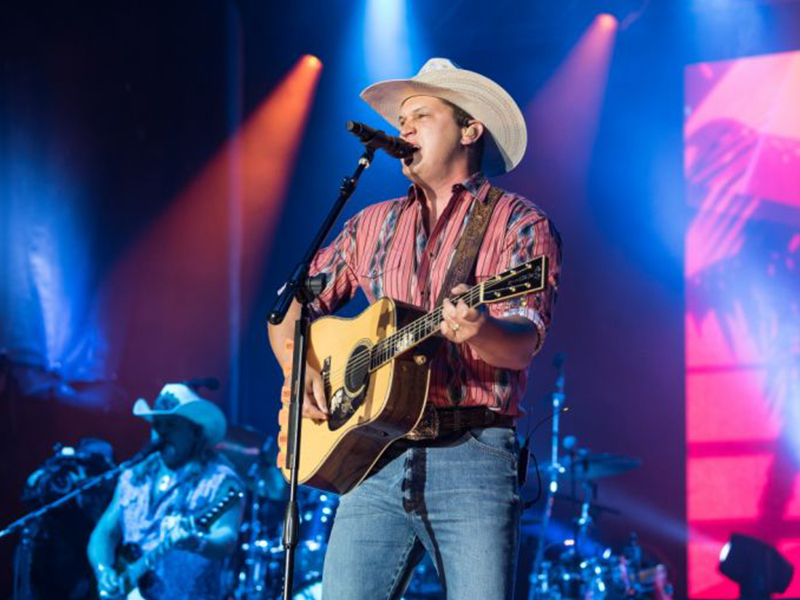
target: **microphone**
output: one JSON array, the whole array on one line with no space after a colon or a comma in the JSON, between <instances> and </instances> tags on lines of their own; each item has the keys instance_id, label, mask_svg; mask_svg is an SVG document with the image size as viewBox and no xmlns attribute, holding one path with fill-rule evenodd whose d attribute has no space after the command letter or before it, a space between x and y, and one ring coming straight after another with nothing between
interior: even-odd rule
<instances>
[{"instance_id":1,"label":"microphone","mask_svg":"<svg viewBox=\"0 0 800 600\"><path fill-rule=\"evenodd\" d=\"M400 159L411 157L416 152L417 148L401 138L388 135L383 130L376 130L364 124L357 122L347 121L347 130L358 137L367 147L375 149L381 149L388 153L392 157Z\"/></svg>"},{"instance_id":2,"label":"microphone","mask_svg":"<svg viewBox=\"0 0 800 600\"><path fill-rule=\"evenodd\" d=\"M130 461L136 463L140 462L155 452L159 451L163 448L165 444L165 440L162 438L158 438L157 440L151 441L142 448Z\"/></svg>"}]
</instances>

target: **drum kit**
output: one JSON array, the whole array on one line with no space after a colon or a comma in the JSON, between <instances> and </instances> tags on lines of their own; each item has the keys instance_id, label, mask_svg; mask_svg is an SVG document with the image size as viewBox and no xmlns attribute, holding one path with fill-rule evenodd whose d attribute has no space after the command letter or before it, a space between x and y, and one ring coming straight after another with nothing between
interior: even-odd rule
<instances>
[{"instance_id":1,"label":"drum kit","mask_svg":"<svg viewBox=\"0 0 800 600\"><path fill-rule=\"evenodd\" d=\"M288 487L276 466L277 451L273 439L249 427L230 427L226 438L216 447L232 464L241 477L246 489L248 502L240 531L239 545L229 566L230 580L228 598L238 600L274 600L282 597L284 553L281 534L285 507L288 496ZM295 557L295 580L293 597L297 600L313 600L321 598L321 583L323 562L332 520L338 503L336 496L301 486L298 491L301 510L300 540Z\"/></svg>"},{"instance_id":2,"label":"drum kit","mask_svg":"<svg viewBox=\"0 0 800 600\"><path fill-rule=\"evenodd\" d=\"M619 514L613 509L597 503L598 482L639 467L639 460L623 456L591 452L578 448L575 439L568 436L556 449L550 461L542 465L540 473L549 477L548 493L540 516L524 514L521 526L521 543L523 558L535 549L534 561L522 561L517 583L523 598L525 583L529 583L527 600L672 600L665 567L645 557L633 534L629 544L617 555L595 539L595 518L599 513ZM225 570L226 600L276 600L283 597L283 571L285 559L282 534L288 487L276 466L277 452L273 439L249 427L230 427L227 437L216 446L240 476L246 491L245 515L240 528L238 545ZM112 490L109 483L81 495L69 513L54 513L35 527L26 528L15 557L15 598L26 598L35 591L43 597L82 597L92 591L92 577L84 561L68 569L70 576L51 578L38 575L43 569L50 572L68 556L83 557L90 530L110 498ZM302 486L298 491L300 510L299 542L295 555L294 600L320 600L324 559L339 497ZM24 499L38 505L60 497L91 475L105 471L111 466L110 445L85 439L77 449L56 447L56 455L29 477ZM444 597L436 570L427 556L415 569L403 600L432 600ZM551 519L555 503L575 514L569 529ZM84 590L78 595L44 588L52 580L65 587ZM77 529L68 536L58 535L68 530L68 526ZM571 494L558 491L570 484ZM562 446L567 452L560 458L557 452ZM55 549L54 564L48 556ZM75 543L82 551L74 552Z\"/></svg>"},{"instance_id":3,"label":"drum kit","mask_svg":"<svg viewBox=\"0 0 800 600\"><path fill-rule=\"evenodd\" d=\"M524 543L536 544L536 557L530 572L528 600L611 600L630 599L671 600L672 594L665 567L649 557L645 557L635 533L631 533L629 543L618 554L600 543L596 536L593 514L619 514L618 510L596 503L599 480L615 476L640 466L640 461L630 457L605 453L592 453L575 447L568 436L566 445L570 453L559 461L545 463L543 472L550 474L550 484L548 498L541 519L523 519L522 535ZM578 507L569 529L561 529L562 536L555 536L547 527L551 514L553 501ZM559 486L565 481L570 484L572 491L569 495L558 492Z\"/></svg>"},{"instance_id":4,"label":"drum kit","mask_svg":"<svg viewBox=\"0 0 800 600\"><path fill-rule=\"evenodd\" d=\"M644 556L634 533L626 547L616 554L595 539L594 515L601 513L618 514L617 510L596 503L598 482L636 468L642 463L635 458L605 453L592 453L577 447L575 438L568 436L559 446L567 451L561 458L554 451L553 459L541 466L541 473L549 477L548 494L540 517L522 517L521 542L523 547L536 548L536 556L529 570L527 600L672 600L665 567ZM274 600L282 597L284 553L281 536L287 486L275 465L277 452L272 439L250 428L231 427L227 438L217 446L241 475L247 490L248 506L240 533L240 543L230 565L230 600ZM332 522L338 503L336 495L301 487L299 491L301 512L300 539L295 559L295 586L293 598L297 600L313 600L321 598L322 569ZM434 567L428 559L417 566L404 600L430 600L443 597ZM555 540L552 529L565 530L552 522L552 510L555 503L575 507L570 533ZM558 492L562 484L571 486L571 494Z\"/></svg>"}]
</instances>

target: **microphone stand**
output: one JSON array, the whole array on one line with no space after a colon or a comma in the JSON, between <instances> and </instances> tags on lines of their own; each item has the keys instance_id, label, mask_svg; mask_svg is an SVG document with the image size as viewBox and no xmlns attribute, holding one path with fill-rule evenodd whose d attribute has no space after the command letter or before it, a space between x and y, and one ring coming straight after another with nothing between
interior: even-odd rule
<instances>
[{"instance_id":1,"label":"microphone stand","mask_svg":"<svg viewBox=\"0 0 800 600\"><path fill-rule=\"evenodd\" d=\"M300 262L296 265L289 279L279 291L277 299L269 316L269 323L279 325L284 319L293 299L297 300L301 308L300 318L295 322L286 459L285 468L290 471L289 496L284 522L283 541L285 552L283 599L290 600L293 586L295 549L298 543L299 515L297 499L298 475L305 374L310 316L308 306L325 287L325 275L308 278L311 263L339 216L345 204L355 190L362 172L369 167L374 157L375 148L367 145L352 176L344 178L338 198Z\"/></svg>"},{"instance_id":2,"label":"microphone stand","mask_svg":"<svg viewBox=\"0 0 800 600\"><path fill-rule=\"evenodd\" d=\"M132 458L110 469L91 478L67 494L18 519L7 526L4 530L0 531L0 539L12 534L20 530L25 530L31 522L37 520L53 510L68 503L88 490L114 478L122 471L138 464L158 449L161 445L153 444L148 446Z\"/></svg>"}]
</instances>

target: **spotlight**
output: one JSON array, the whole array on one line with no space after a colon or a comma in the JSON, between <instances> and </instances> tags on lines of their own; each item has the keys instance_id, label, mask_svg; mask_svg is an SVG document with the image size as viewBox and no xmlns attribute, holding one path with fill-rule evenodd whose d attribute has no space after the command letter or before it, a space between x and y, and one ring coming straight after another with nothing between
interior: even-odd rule
<instances>
[{"instance_id":1,"label":"spotlight","mask_svg":"<svg viewBox=\"0 0 800 600\"><path fill-rule=\"evenodd\" d=\"M596 18L597 22L599 23L600 27L606 30L612 30L616 28L618 24L617 18L613 15L608 13L600 13Z\"/></svg>"},{"instance_id":2,"label":"spotlight","mask_svg":"<svg viewBox=\"0 0 800 600\"><path fill-rule=\"evenodd\" d=\"M322 65L320 59L313 55L308 54L304 56L306 63L309 67L315 69L320 69Z\"/></svg>"},{"instance_id":3,"label":"spotlight","mask_svg":"<svg viewBox=\"0 0 800 600\"><path fill-rule=\"evenodd\" d=\"M625 29L631 25L642 16L649 4L650 0L594 0L591 6L598 16L602 25L607 29L613 29L620 25L621 29Z\"/></svg>"},{"instance_id":4,"label":"spotlight","mask_svg":"<svg viewBox=\"0 0 800 600\"><path fill-rule=\"evenodd\" d=\"M740 534L732 534L729 542L725 544L720 554L719 570L724 575L738 584L741 600L767 600L774 593L783 593L790 584L793 574L793 565L779 553L776 548L760 540Z\"/></svg>"}]
</instances>

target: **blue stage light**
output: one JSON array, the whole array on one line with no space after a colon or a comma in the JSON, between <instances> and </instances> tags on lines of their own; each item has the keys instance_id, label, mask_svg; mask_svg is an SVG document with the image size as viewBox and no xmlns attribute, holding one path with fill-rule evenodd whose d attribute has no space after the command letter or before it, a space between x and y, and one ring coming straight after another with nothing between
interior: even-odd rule
<instances>
[{"instance_id":1,"label":"blue stage light","mask_svg":"<svg viewBox=\"0 0 800 600\"><path fill-rule=\"evenodd\" d=\"M412 55L409 31L408 12L406 0L366 0L365 19L364 46L367 74L371 81L409 76L413 72Z\"/></svg>"}]
</instances>

